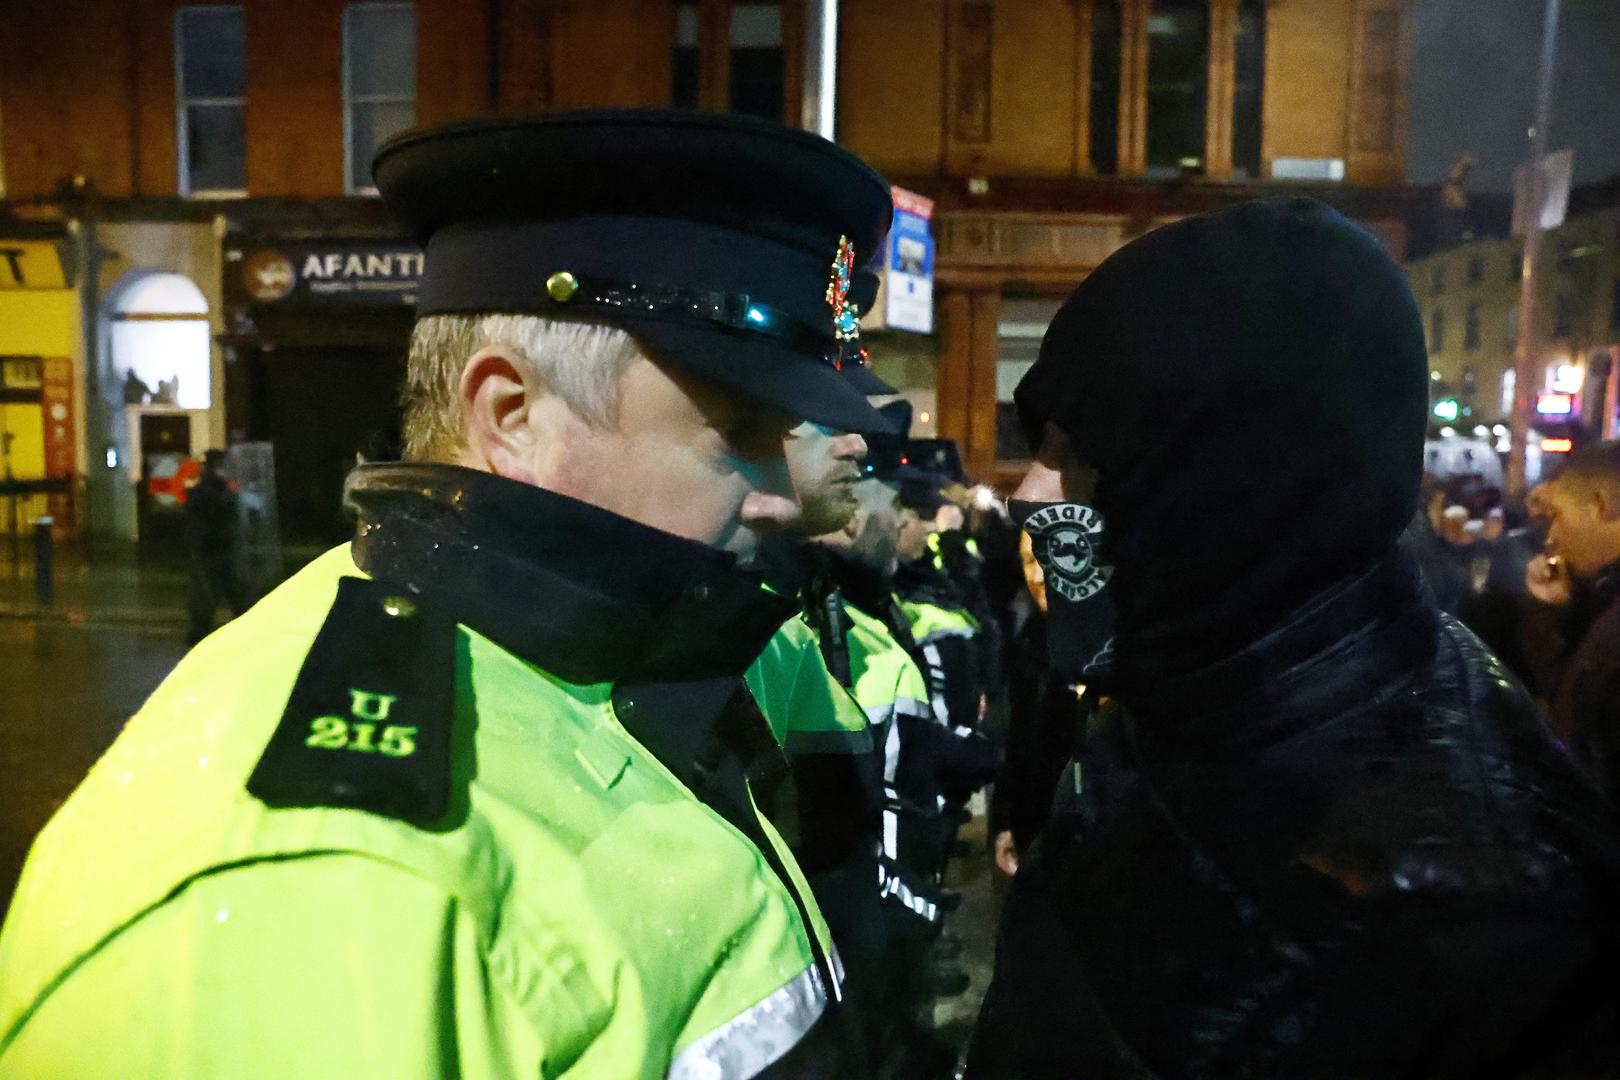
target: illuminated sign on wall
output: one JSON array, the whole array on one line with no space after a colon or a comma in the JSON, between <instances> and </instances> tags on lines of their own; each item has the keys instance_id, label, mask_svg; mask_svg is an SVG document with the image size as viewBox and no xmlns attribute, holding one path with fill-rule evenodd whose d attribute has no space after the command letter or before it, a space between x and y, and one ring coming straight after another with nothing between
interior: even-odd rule
<instances>
[{"instance_id":1,"label":"illuminated sign on wall","mask_svg":"<svg viewBox=\"0 0 1620 1080\"><path fill-rule=\"evenodd\" d=\"M1537 396L1536 410L1538 414L1546 416L1570 416L1574 410L1574 399L1572 394L1566 393L1543 393Z\"/></svg>"}]
</instances>

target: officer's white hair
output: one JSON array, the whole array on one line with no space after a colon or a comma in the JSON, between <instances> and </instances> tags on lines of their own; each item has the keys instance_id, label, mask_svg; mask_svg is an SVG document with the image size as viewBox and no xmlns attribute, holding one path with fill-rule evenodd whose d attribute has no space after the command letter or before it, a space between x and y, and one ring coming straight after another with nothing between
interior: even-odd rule
<instances>
[{"instance_id":1,"label":"officer's white hair","mask_svg":"<svg viewBox=\"0 0 1620 1080\"><path fill-rule=\"evenodd\" d=\"M621 377L635 360L644 355L634 339L621 328L588 321L564 321L524 315L491 314L485 315L433 315L418 319L412 332L402 393L405 458L415 460L448 460L466 443L458 387L467 359L484 347L502 346L554 391L574 413L593 426L608 428L614 425Z\"/></svg>"}]
</instances>

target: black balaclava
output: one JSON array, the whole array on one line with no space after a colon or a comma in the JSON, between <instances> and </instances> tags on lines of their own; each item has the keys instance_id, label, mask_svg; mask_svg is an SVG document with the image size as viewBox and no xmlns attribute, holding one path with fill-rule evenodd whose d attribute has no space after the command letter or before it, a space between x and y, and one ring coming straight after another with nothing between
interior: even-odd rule
<instances>
[{"instance_id":1,"label":"black balaclava","mask_svg":"<svg viewBox=\"0 0 1620 1080\"><path fill-rule=\"evenodd\" d=\"M1281 625L1312 597L1387 557L1417 506L1427 405L1427 359L1421 320L1404 275L1373 235L1317 201L1290 199L1252 202L1167 225L1125 246L1096 269L1064 303L1044 338L1038 361L1016 389L1018 412L1035 446L1048 420L1066 432L1079 458L1099 471L1094 505L1107 522L1107 561L1116 568L1107 588L1117 613L1116 664L1120 678L1139 685L1190 672L1237 652Z\"/></svg>"}]
</instances>

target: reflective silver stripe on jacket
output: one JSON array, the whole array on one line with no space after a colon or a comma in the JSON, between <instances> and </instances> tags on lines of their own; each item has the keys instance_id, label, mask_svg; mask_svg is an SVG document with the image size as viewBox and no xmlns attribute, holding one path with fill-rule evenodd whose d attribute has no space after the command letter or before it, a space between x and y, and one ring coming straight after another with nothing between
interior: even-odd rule
<instances>
[{"instance_id":1,"label":"reflective silver stripe on jacket","mask_svg":"<svg viewBox=\"0 0 1620 1080\"><path fill-rule=\"evenodd\" d=\"M758 1074L786 1054L810 1031L827 1007L827 992L814 964L780 989L682 1050L673 1061L667 1074L670 1080L745 1080Z\"/></svg>"},{"instance_id":2,"label":"reflective silver stripe on jacket","mask_svg":"<svg viewBox=\"0 0 1620 1080\"><path fill-rule=\"evenodd\" d=\"M920 643L926 643L945 638L958 638L971 639L977 635L977 630L965 627L947 627L934 630L922 638Z\"/></svg>"},{"instance_id":3,"label":"reflective silver stripe on jacket","mask_svg":"<svg viewBox=\"0 0 1620 1080\"><path fill-rule=\"evenodd\" d=\"M884 764L883 771L885 806L882 812L881 826L882 832L881 838L883 854L892 859L898 858L898 818L894 808L898 796L894 786L897 774L899 753L901 748L899 727L898 723L891 723L886 734L884 749Z\"/></svg>"},{"instance_id":4,"label":"reflective silver stripe on jacket","mask_svg":"<svg viewBox=\"0 0 1620 1080\"><path fill-rule=\"evenodd\" d=\"M948 706L943 695L945 676L942 658L935 644L927 644L922 651L929 666L927 682L929 686L934 717L936 721L942 725L949 726L950 722Z\"/></svg>"},{"instance_id":5,"label":"reflective silver stripe on jacket","mask_svg":"<svg viewBox=\"0 0 1620 1080\"><path fill-rule=\"evenodd\" d=\"M927 703L906 697L898 697L892 707L895 713L928 720L932 715L930 707Z\"/></svg>"},{"instance_id":6,"label":"reflective silver stripe on jacket","mask_svg":"<svg viewBox=\"0 0 1620 1080\"><path fill-rule=\"evenodd\" d=\"M936 904L917 894L903 883L898 876L889 873L880 862L879 871L880 895L892 895L904 906L930 923L938 922L938 909Z\"/></svg>"}]
</instances>

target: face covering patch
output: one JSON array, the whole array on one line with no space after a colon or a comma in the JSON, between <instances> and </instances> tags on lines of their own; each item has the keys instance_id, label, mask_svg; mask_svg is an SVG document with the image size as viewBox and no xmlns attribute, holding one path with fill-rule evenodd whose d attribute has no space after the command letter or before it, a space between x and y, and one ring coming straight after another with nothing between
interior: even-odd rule
<instances>
[{"instance_id":1,"label":"face covering patch","mask_svg":"<svg viewBox=\"0 0 1620 1080\"><path fill-rule=\"evenodd\" d=\"M1027 502L1014 500L1008 504L1013 518L1031 538L1034 556L1044 572L1048 607L1048 651L1053 670L1091 682L1105 676L1113 665L1114 607L1105 588L1114 570L1104 559L1104 525L1101 515L1092 507L1070 502Z\"/></svg>"}]
</instances>

